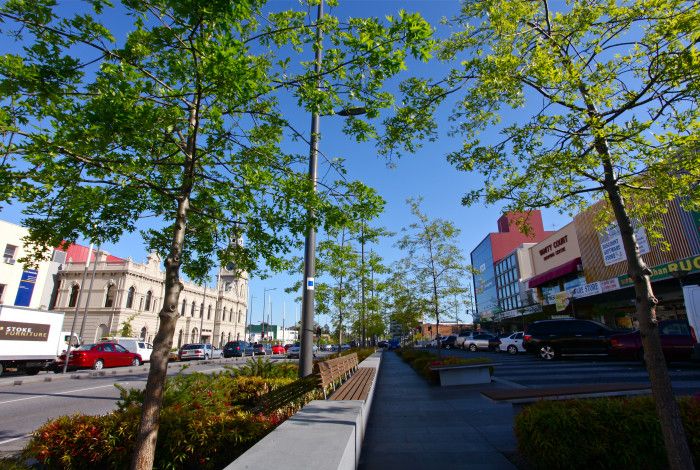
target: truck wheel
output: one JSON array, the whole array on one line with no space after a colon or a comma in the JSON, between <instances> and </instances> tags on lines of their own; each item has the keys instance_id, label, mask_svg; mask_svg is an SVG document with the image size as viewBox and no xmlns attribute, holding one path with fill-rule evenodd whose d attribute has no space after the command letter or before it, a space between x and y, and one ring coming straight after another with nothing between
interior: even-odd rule
<instances>
[{"instance_id":1,"label":"truck wheel","mask_svg":"<svg viewBox=\"0 0 700 470\"><path fill-rule=\"evenodd\" d=\"M98 371L103 369L104 368L104 364L103 360L99 359L97 360L96 360L93 366L93 369Z\"/></svg>"}]
</instances>

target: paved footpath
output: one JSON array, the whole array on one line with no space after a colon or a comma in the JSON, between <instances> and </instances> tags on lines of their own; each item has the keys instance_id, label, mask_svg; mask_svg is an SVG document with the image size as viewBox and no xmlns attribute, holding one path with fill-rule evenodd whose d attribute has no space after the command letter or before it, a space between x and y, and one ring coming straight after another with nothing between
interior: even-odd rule
<instances>
[{"instance_id":1,"label":"paved footpath","mask_svg":"<svg viewBox=\"0 0 700 470\"><path fill-rule=\"evenodd\" d=\"M513 430L514 413L510 404L495 404L480 395L479 390L500 386L495 384L443 387L430 384L392 352L386 352L383 356L361 454L359 469L434 469L439 468L462 469L513 469L517 468L504 456L514 454L517 446Z\"/></svg>"}]
</instances>

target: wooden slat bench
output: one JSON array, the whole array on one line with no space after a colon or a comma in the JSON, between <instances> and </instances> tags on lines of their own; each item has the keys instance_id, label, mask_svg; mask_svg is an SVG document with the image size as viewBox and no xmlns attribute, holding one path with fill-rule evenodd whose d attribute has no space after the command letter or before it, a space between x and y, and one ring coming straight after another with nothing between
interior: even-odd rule
<instances>
[{"instance_id":1,"label":"wooden slat bench","mask_svg":"<svg viewBox=\"0 0 700 470\"><path fill-rule=\"evenodd\" d=\"M324 397L333 400L366 400L370 390L376 372L374 368L358 367L358 360L356 352L348 355L323 361L318 363L319 374L321 382L321 386L324 392Z\"/></svg>"},{"instance_id":2,"label":"wooden slat bench","mask_svg":"<svg viewBox=\"0 0 700 470\"><path fill-rule=\"evenodd\" d=\"M645 394L650 393L650 385L646 384L626 383L609 383L605 384L585 384L573 386L542 388L516 389L498 389L481 391L481 394L490 399L497 402L507 402L517 405L524 405L541 400L559 400L585 398L593 398L615 396L625 396Z\"/></svg>"},{"instance_id":3,"label":"wooden slat bench","mask_svg":"<svg viewBox=\"0 0 700 470\"><path fill-rule=\"evenodd\" d=\"M368 396L375 375L376 369L369 367L359 367L356 371L350 378L331 395L330 400L366 400Z\"/></svg>"}]
</instances>

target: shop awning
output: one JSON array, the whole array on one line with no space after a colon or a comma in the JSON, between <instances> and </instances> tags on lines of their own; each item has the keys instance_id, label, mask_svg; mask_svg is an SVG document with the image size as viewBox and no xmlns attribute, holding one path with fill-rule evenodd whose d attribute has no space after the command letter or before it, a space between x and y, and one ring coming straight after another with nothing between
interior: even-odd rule
<instances>
[{"instance_id":1,"label":"shop awning","mask_svg":"<svg viewBox=\"0 0 700 470\"><path fill-rule=\"evenodd\" d=\"M581 263L581 258L579 257L547 271L530 278L528 282L529 287L532 288L539 286L549 281L577 271L578 267Z\"/></svg>"}]
</instances>

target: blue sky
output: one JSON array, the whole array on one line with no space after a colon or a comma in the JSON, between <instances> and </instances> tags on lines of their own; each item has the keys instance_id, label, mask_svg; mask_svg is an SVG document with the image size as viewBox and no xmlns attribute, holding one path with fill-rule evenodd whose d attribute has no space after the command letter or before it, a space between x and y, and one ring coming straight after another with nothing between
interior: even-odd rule
<instances>
[{"instance_id":1,"label":"blue sky","mask_svg":"<svg viewBox=\"0 0 700 470\"><path fill-rule=\"evenodd\" d=\"M444 106L439 117L441 125L439 141L427 143L416 154L402 158L394 168L389 168L384 160L376 156L373 143L356 144L341 132L342 117L322 117L321 126L322 140L320 144L321 152L330 159L340 157L345 158L349 179L358 179L377 189L387 203L385 212L375 224L397 233L413 220L405 202L408 197L424 197L423 211L433 218L451 219L461 230L460 242L466 256L489 232L496 230L496 220L500 214L499 206L485 207L481 206L465 207L460 204L460 199L467 189L478 187L481 182L480 176L457 172L446 162L445 155L459 146L460 140L447 136L447 119L450 109ZM460 3L455 0L404 1L400 0L345 0L340 7L328 10L339 16L383 16L396 13L400 9L420 12L438 29L439 35L446 32L439 24L440 17L456 14ZM252 297L252 323L259 323L262 318L264 289L276 289L268 292L268 301L272 301L272 322L282 324L282 306L286 307L288 325L292 323L298 306L296 295L283 293L285 289L302 276L301 271L297 277L278 275L262 280L253 276L250 284ZM104 247L116 256L144 260L147 254L138 235L124 237L119 243ZM372 248L383 256L386 262L394 261L402 255L393 246L395 239L389 239ZM543 216L546 230L559 229L571 219L552 211L546 211ZM445 71L444 67L433 64L414 64L408 72L438 76ZM0 218L15 223L21 223L20 207L2 207ZM299 7L297 1L273 0L268 7L277 10ZM297 129L310 129L310 115L297 111ZM290 148L296 145L298 153L309 153L300 143L290 143ZM326 169L320 159L319 175L323 175ZM320 324L328 323L328 318L317 318ZM490 137L486 134L483 140L488 141Z\"/></svg>"}]
</instances>

